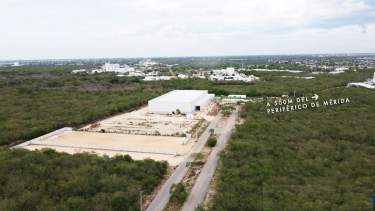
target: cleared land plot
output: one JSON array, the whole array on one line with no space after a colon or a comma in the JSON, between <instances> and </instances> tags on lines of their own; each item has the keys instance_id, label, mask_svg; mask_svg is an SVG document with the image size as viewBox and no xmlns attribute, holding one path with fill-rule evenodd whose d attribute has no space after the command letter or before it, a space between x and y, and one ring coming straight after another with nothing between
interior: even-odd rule
<instances>
[{"instance_id":1,"label":"cleared land plot","mask_svg":"<svg viewBox=\"0 0 375 211\"><path fill-rule=\"evenodd\" d=\"M65 128L58 130L17 146L31 150L50 148L60 152L64 152L72 154L86 152L102 155L114 156L118 154L129 154L133 159L140 160L148 158L160 161L166 161L173 166L177 165L189 154L194 143L195 138L191 138L190 134L194 131L197 131L197 125L199 125L203 118L209 119L213 116L208 116L203 112L199 112L189 115L176 115L154 114L149 113L147 106L135 111L114 116L89 125L82 128L77 131L72 131L72 128Z\"/></svg>"},{"instance_id":2,"label":"cleared land plot","mask_svg":"<svg viewBox=\"0 0 375 211\"><path fill-rule=\"evenodd\" d=\"M183 144L186 138L182 137L152 136L108 133L86 132L78 131L66 131L62 133L42 140L33 141L28 145L21 147L31 150L47 148L51 148L57 151L73 154L74 153L89 152L96 153L100 155L104 155L113 156L117 154L128 154L134 159L144 159L148 158L160 161L166 161L171 165L178 165L183 159L184 155L188 154L191 149L193 142L188 142L187 144Z\"/></svg>"},{"instance_id":3,"label":"cleared land plot","mask_svg":"<svg viewBox=\"0 0 375 211\"><path fill-rule=\"evenodd\" d=\"M156 135L177 136L181 136L190 132L194 125L197 124L202 117L199 113L195 115L186 116L182 115L172 115L154 114L148 113L148 108L144 106L144 108L131 112L112 117L87 126L81 129L83 131L91 131L98 132L102 131L114 133L130 134L147 135Z\"/></svg>"}]
</instances>

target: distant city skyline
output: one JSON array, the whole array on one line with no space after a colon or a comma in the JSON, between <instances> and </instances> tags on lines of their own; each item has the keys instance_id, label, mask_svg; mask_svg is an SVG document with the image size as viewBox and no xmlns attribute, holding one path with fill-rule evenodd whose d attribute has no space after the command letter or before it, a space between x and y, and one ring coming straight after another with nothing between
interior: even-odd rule
<instances>
[{"instance_id":1,"label":"distant city skyline","mask_svg":"<svg viewBox=\"0 0 375 211\"><path fill-rule=\"evenodd\" d=\"M110 64L114 60L123 60L121 59L128 60L148 60L154 61L152 60L179 58L195 58L199 59L210 58L238 58L263 57L267 58L280 57L280 58L285 57L297 57L301 56L312 57L342 57L351 56L355 57L366 56L375 56L375 52L373 53L318 53L314 54L314 53L310 54L306 53L307 54L266 54L232 55L223 55L191 56L161 56L149 57L145 56L135 57L89 57L83 58L85 57L77 58L72 57L62 58L46 58L14 59L0 59L0 63L11 64L15 62L39 61L46 61L44 62L53 61L71 61L88 60L86 61L93 60L103 60L102 63L109 62Z\"/></svg>"},{"instance_id":2,"label":"distant city skyline","mask_svg":"<svg viewBox=\"0 0 375 211\"><path fill-rule=\"evenodd\" d=\"M107 1L87 0L46 1L42 0L1 0L0 5L0 60L56 59L117 58L153 57L210 56L282 55L314 54L375 53L375 2L370 0L254 0L250 1L236 0L229 1L219 0L182 0L178 1L166 0L111 0Z\"/></svg>"}]
</instances>

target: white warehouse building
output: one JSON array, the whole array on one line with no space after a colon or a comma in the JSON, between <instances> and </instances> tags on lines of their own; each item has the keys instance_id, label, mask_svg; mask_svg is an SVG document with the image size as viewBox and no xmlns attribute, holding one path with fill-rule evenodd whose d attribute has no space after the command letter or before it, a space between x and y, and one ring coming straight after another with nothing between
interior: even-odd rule
<instances>
[{"instance_id":1,"label":"white warehouse building","mask_svg":"<svg viewBox=\"0 0 375 211\"><path fill-rule=\"evenodd\" d=\"M191 113L197 111L204 110L212 99L214 98L214 94L209 94L207 90L175 90L148 101L149 112L154 113L173 113L177 111L177 109L182 113Z\"/></svg>"}]
</instances>

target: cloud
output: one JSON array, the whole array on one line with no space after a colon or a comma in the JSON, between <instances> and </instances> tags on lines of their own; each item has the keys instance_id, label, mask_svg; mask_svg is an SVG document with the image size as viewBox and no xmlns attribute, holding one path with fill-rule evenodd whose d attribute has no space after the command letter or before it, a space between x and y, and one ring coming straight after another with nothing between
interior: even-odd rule
<instances>
[{"instance_id":1,"label":"cloud","mask_svg":"<svg viewBox=\"0 0 375 211\"><path fill-rule=\"evenodd\" d=\"M254 0L249 1L239 0L226 1L222 0L116 0L101 1L97 0L69 0L59 1L37 0L1 0L0 5L0 59L12 58L109 57L203 55L253 54L268 52L270 54L288 52L301 52L303 46L298 46L292 39L303 40L315 41L318 45L313 48L305 47L305 53L321 50L335 52L344 49L339 46L325 41L331 39L332 34L337 34L336 41L343 40L343 35L336 32L346 33L348 37L345 41L350 43L354 51L370 51L369 46L374 47L374 41L369 40L368 45L361 48L356 48L362 45L362 36L373 35L370 26L375 23L374 2L367 0ZM305 37L293 38L294 34L300 34ZM342 29L349 29L360 33L353 33ZM320 41L325 44L320 46Z\"/></svg>"}]
</instances>

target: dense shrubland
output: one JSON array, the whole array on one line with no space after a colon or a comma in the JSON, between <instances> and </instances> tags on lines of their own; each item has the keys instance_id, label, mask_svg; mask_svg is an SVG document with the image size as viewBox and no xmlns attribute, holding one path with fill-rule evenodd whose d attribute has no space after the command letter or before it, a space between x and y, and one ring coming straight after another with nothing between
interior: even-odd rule
<instances>
[{"instance_id":1,"label":"dense shrubland","mask_svg":"<svg viewBox=\"0 0 375 211\"><path fill-rule=\"evenodd\" d=\"M76 69L79 67L69 66L54 67L46 66L32 66L13 69L0 70L0 145L8 144L20 140L27 140L65 126L76 126L117 113L136 108L147 103L147 100L169 90L176 89L207 89L216 95L239 94L245 94L251 97L256 96L279 96L283 94L308 94L331 87L342 86L351 81L363 81L372 75L372 71L350 72L336 76L328 75L318 75L316 79L310 80L277 77L281 73L268 73L256 72L263 80L252 85L239 82L218 82L203 80L178 80L151 82L143 82L138 78L118 77L111 73L87 75L89 74L74 75L70 73L72 69Z\"/></svg>"},{"instance_id":2,"label":"dense shrubland","mask_svg":"<svg viewBox=\"0 0 375 211\"><path fill-rule=\"evenodd\" d=\"M72 68L62 67L58 68L34 67L24 67L23 69L10 71L0 71L0 145L8 144L20 140L27 140L41 135L62 127L73 126L73 127L115 114L134 109L140 106L147 104L147 100L157 95L158 91L150 91L140 85L137 78L119 78L111 74L89 75L75 75L69 74Z\"/></svg>"},{"instance_id":3,"label":"dense shrubland","mask_svg":"<svg viewBox=\"0 0 375 211\"><path fill-rule=\"evenodd\" d=\"M371 199L375 192L375 129L375 94L373 90L350 88L340 88L319 92L322 99L345 97L350 98L351 103L331 107L269 115L265 114L265 103L247 104L240 115L248 119L243 125L238 127L223 158L223 165L221 169L216 198L212 210L371 210Z\"/></svg>"},{"instance_id":4,"label":"dense shrubland","mask_svg":"<svg viewBox=\"0 0 375 211\"><path fill-rule=\"evenodd\" d=\"M218 95L237 94L245 94L251 97L279 96L283 94L296 95L310 94L314 93L340 96L344 94L354 99L352 104L329 108L325 110L315 110L269 116L265 114L264 105L248 104L240 117L248 117L247 122L238 128L224 157L224 167L220 177L219 190L214 208L218 210L253 210L262 207L269 210L292 209L302 210L310 208L325 209L368 207L370 201L369 197L374 193L375 170L374 161L374 92L361 89L332 89L353 81L363 81L370 77L373 71L351 72L335 76L327 75L318 75L316 79L310 80L287 78L281 78L279 73L254 73L263 80L252 85L238 82L216 82L204 80L177 80L158 82L143 82L138 78L118 78L114 74L74 75L69 73L78 67L68 66L56 67L42 66L7 69L0 69L0 145L12 143L18 140L27 140L64 126L76 126L143 105L152 97L172 89L206 89ZM166 164L150 161L131 161L130 157L102 158L92 155L73 155L61 154L50 151L32 152L21 150L4 149L0 149L0 210L117 210L136 209L136 201L140 189L150 192L165 172Z\"/></svg>"},{"instance_id":5,"label":"dense shrubland","mask_svg":"<svg viewBox=\"0 0 375 211\"><path fill-rule=\"evenodd\" d=\"M18 149L14 150L4 149L0 148L0 210L97 210L139 210L139 193L141 190L148 195L161 180L166 172L167 164L150 160L134 161L128 156L120 156L112 158L94 156L96 155L82 154L70 155L49 150L37 151L30 151Z\"/></svg>"},{"instance_id":6,"label":"dense shrubland","mask_svg":"<svg viewBox=\"0 0 375 211\"><path fill-rule=\"evenodd\" d=\"M27 89L27 93L14 90L1 89L0 94L0 144L6 144L19 139L25 140L36 137L56 129L68 126L75 126L131 109L136 108L147 103L147 100L153 96L152 93L137 91L97 91L93 92L60 90L40 90L33 92Z\"/></svg>"}]
</instances>

